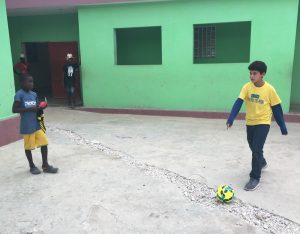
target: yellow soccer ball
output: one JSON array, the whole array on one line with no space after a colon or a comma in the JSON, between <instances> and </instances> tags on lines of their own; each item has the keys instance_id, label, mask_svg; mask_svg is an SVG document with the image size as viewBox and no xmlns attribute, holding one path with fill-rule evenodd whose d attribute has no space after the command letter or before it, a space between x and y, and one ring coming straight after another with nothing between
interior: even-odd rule
<instances>
[{"instance_id":1,"label":"yellow soccer ball","mask_svg":"<svg viewBox=\"0 0 300 234\"><path fill-rule=\"evenodd\" d=\"M234 192L233 188L229 187L231 186L226 185L222 185L218 187L217 193L217 197L220 201L225 203L229 203L233 200L234 196Z\"/></svg>"}]
</instances>

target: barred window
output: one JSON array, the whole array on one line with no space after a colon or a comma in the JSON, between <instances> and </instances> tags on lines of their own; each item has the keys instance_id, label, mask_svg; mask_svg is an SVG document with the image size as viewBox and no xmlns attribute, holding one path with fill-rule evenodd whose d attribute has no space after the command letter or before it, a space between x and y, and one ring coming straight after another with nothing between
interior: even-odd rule
<instances>
[{"instance_id":1,"label":"barred window","mask_svg":"<svg viewBox=\"0 0 300 234\"><path fill-rule=\"evenodd\" d=\"M216 56L216 27L214 26L203 26L195 25L194 28L194 59L205 58L215 58Z\"/></svg>"},{"instance_id":2,"label":"barred window","mask_svg":"<svg viewBox=\"0 0 300 234\"><path fill-rule=\"evenodd\" d=\"M239 22L210 23L206 24L193 24L193 36L194 42L192 55L194 64L222 63L248 63L250 59L251 26L251 21L243 21Z\"/></svg>"}]
</instances>

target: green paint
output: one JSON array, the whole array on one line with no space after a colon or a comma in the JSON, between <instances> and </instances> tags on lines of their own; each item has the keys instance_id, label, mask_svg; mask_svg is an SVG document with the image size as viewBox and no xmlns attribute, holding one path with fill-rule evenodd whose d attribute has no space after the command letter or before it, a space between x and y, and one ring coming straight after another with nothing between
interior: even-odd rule
<instances>
[{"instance_id":1,"label":"green paint","mask_svg":"<svg viewBox=\"0 0 300 234\"><path fill-rule=\"evenodd\" d=\"M294 104L300 105L300 19L299 14L300 6L299 4L298 15L297 29L296 42L295 53L294 58L293 77L291 95L291 103Z\"/></svg>"},{"instance_id":2,"label":"green paint","mask_svg":"<svg viewBox=\"0 0 300 234\"><path fill-rule=\"evenodd\" d=\"M11 57L10 46L9 35L7 21L6 9L5 4L5 0L0 0L0 46L1 44L0 62L1 66L0 71L0 120L12 116L11 108L12 106L14 94L14 88L13 77ZM3 134L5 133L0 133Z\"/></svg>"},{"instance_id":3,"label":"green paint","mask_svg":"<svg viewBox=\"0 0 300 234\"><path fill-rule=\"evenodd\" d=\"M140 28L118 29L115 30L117 53L117 65L142 65L161 64L162 62L161 34L161 27L148 27L144 28Z\"/></svg>"},{"instance_id":4,"label":"green paint","mask_svg":"<svg viewBox=\"0 0 300 234\"><path fill-rule=\"evenodd\" d=\"M249 62L250 54L250 49L251 27L251 22L240 22L236 23L230 23L212 24L214 25L209 24L205 24L200 26L216 26L216 58L202 58L193 60L196 63L236 63Z\"/></svg>"},{"instance_id":5,"label":"green paint","mask_svg":"<svg viewBox=\"0 0 300 234\"><path fill-rule=\"evenodd\" d=\"M57 15L49 15L27 16L22 16L10 17L8 18L10 34L12 51L13 62L14 64L18 62L20 53L22 52L22 43L27 42L55 42L74 41L78 41L79 36L78 27L78 21L77 14L61 14ZM17 77L15 77L16 81L16 89L20 88L19 87Z\"/></svg>"},{"instance_id":6,"label":"green paint","mask_svg":"<svg viewBox=\"0 0 300 234\"><path fill-rule=\"evenodd\" d=\"M271 6L269 0L255 0L251 1L243 0L217 0L213 1L203 0L187 0L183 1L172 1L157 3L121 4L80 7L78 11L82 68L84 105L94 107L123 108L154 108L165 109L228 111L237 97L243 84L249 81L248 63L193 64L193 24L207 24L251 21L251 38L250 61L259 59L265 61L268 66L268 72L265 78L276 88L283 101L283 107L285 111L289 110L294 48L295 43L298 0L273 0ZM162 65L115 66L115 51L114 28L148 27L148 26L162 26Z\"/></svg>"}]
</instances>

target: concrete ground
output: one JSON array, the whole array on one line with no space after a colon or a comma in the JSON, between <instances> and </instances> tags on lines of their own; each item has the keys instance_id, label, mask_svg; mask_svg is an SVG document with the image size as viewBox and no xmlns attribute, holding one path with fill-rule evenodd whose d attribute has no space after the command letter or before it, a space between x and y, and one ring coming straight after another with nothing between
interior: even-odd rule
<instances>
[{"instance_id":1,"label":"concrete ground","mask_svg":"<svg viewBox=\"0 0 300 234\"><path fill-rule=\"evenodd\" d=\"M251 156L246 140L244 121L236 121L232 129L227 132L224 120L118 115L107 115L68 110L63 108L49 108L46 112L48 130L50 163L61 168L57 175L42 174L35 176L29 174L25 157L22 148L23 141L17 142L0 148L1 167L0 174L0 234L27 233L59 234L104 233L300 233L300 149L300 124L288 123L289 136L282 136L276 124L272 126L265 148L265 156L270 166L262 174L261 188L253 192L244 192L243 187L247 181L250 168ZM231 204L225 205L216 201L214 191L220 184L230 184L235 190L236 200ZM39 152L35 150L34 159L37 165L41 164Z\"/></svg>"}]
</instances>

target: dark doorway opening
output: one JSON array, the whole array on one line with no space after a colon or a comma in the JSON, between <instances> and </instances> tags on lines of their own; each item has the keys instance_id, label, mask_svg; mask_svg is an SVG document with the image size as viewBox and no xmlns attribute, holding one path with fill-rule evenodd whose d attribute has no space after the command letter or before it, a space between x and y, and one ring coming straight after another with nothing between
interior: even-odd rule
<instances>
[{"instance_id":1,"label":"dark doorway opening","mask_svg":"<svg viewBox=\"0 0 300 234\"><path fill-rule=\"evenodd\" d=\"M40 97L40 98L45 97L52 97L51 73L50 66L48 47L48 43L25 43L26 58L28 63L30 64L29 69L30 74L34 77L35 83L35 91L37 91Z\"/></svg>"},{"instance_id":2,"label":"dark doorway opening","mask_svg":"<svg viewBox=\"0 0 300 234\"><path fill-rule=\"evenodd\" d=\"M78 62L78 47L77 42L27 42L22 45L23 49L24 47L27 62L29 63L29 73L33 76L35 83L35 90L38 94L40 100L44 100L45 96L50 104L50 105L63 106L67 104L67 96L64 87L64 78L63 67L66 62L66 55L69 53L73 54L74 58L74 62ZM82 105L81 92L80 72L76 71L76 82L75 91L76 101L77 105Z\"/></svg>"}]
</instances>

